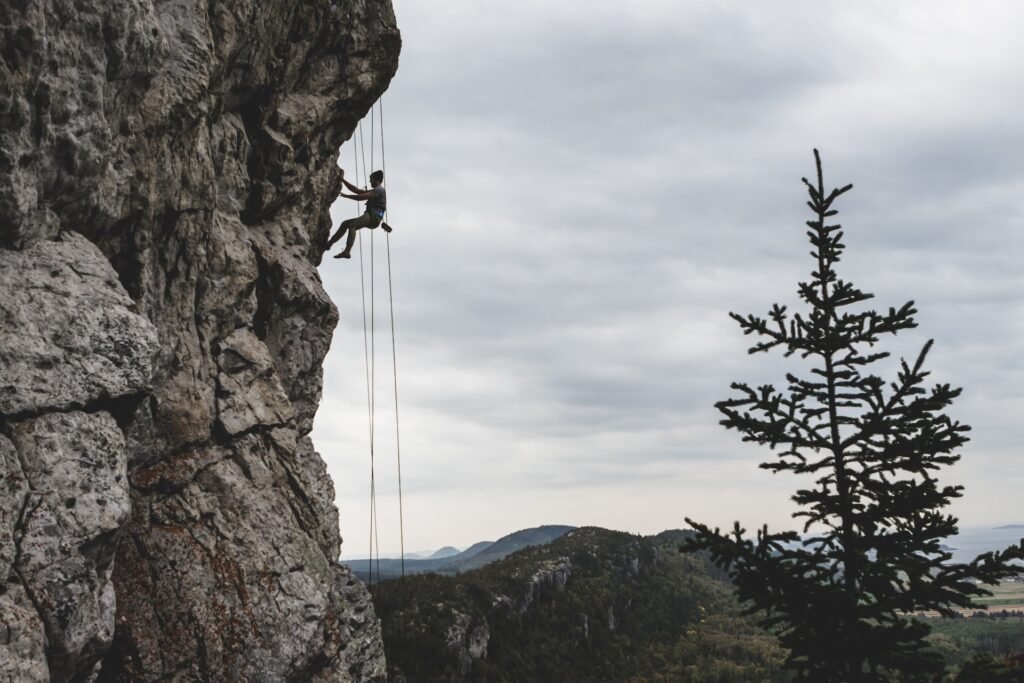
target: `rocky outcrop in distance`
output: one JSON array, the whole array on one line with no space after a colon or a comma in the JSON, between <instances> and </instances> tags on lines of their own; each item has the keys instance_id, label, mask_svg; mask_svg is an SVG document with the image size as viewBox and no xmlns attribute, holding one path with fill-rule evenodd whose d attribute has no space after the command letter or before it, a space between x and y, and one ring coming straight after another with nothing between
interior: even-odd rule
<instances>
[{"instance_id":1,"label":"rocky outcrop in distance","mask_svg":"<svg viewBox=\"0 0 1024 683\"><path fill-rule=\"evenodd\" d=\"M339 316L316 272L330 226L329 207L339 190L338 149L389 83L397 68L400 38L390 0L236 0L0 1L0 446L0 681L373 681L385 678L380 628L364 586L336 562L341 544L332 483L308 436L321 393L321 367Z\"/></svg>"}]
</instances>

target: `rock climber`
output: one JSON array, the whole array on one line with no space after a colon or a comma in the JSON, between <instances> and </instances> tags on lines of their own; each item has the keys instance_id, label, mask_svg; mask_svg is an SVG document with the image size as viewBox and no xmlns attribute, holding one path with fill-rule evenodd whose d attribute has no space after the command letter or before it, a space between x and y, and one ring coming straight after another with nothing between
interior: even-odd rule
<instances>
[{"instance_id":1,"label":"rock climber","mask_svg":"<svg viewBox=\"0 0 1024 683\"><path fill-rule=\"evenodd\" d=\"M386 209L386 191L383 186L384 174L382 170L375 170L369 177L371 186L369 190L357 187L343 178L342 182L353 194L340 193L338 196L358 201L366 201L365 212L360 216L342 222L336 232L328 241L327 246L328 250L348 231L345 249L334 258L351 258L351 250L355 241L357 229L366 228L377 229L382 223ZM390 232L390 227L384 224L385 231Z\"/></svg>"}]
</instances>

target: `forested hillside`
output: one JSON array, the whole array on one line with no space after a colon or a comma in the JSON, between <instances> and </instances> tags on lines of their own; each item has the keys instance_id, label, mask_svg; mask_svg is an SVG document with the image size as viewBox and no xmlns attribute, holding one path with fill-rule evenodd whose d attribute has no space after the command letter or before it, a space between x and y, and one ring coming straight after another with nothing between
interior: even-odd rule
<instances>
[{"instance_id":1,"label":"forested hillside","mask_svg":"<svg viewBox=\"0 0 1024 683\"><path fill-rule=\"evenodd\" d=\"M424 575L383 582L374 588L375 606L381 618L391 681L451 681L768 681L786 679L779 673L784 654L773 638L753 626L752 619L740 616L729 585L716 578L702 559L678 552L684 532L666 532L649 538L594 528L579 528L546 545L528 548L478 570L455 576Z\"/></svg>"},{"instance_id":2,"label":"forested hillside","mask_svg":"<svg viewBox=\"0 0 1024 683\"><path fill-rule=\"evenodd\" d=\"M779 682L791 680L781 667L785 654L774 638L755 625L756 616L742 616L725 575L699 556L678 552L689 532L667 531L650 538L589 527L576 529L546 545L529 547L479 569L454 576L426 574L385 581L372 588L376 609L381 619L390 680L398 682L625 682ZM952 666L941 681L964 683L1024 680L1024 672L1017 668L1024 645L1024 629L1019 614L996 611L971 618L927 620L936 631L928 641Z\"/></svg>"}]
</instances>

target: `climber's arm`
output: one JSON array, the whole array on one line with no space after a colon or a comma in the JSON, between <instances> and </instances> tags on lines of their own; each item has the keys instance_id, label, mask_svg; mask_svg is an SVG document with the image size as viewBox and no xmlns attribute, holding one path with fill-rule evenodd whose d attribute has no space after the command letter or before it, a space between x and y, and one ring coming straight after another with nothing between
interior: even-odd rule
<instances>
[{"instance_id":1,"label":"climber's arm","mask_svg":"<svg viewBox=\"0 0 1024 683\"><path fill-rule=\"evenodd\" d=\"M346 179L342 178L343 183L350 191L359 193L365 191L357 186L356 186L351 183Z\"/></svg>"},{"instance_id":2,"label":"climber's arm","mask_svg":"<svg viewBox=\"0 0 1024 683\"><path fill-rule=\"evenodd\" d=\"M372 193L368 192L359 192L354 194L350 194L340 193L339 196L341 197L350 199L358 201L367 201L372 198Z\"/></svg>"}]
</instances>

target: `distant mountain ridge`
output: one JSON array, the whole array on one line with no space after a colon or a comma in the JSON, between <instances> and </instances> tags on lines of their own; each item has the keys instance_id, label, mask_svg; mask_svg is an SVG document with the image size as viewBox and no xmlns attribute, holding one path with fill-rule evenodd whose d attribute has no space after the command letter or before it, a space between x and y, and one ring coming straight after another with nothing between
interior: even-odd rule
<instances>
[{"instance_id":1,"label":"distant mountain ridge","mask_svg":"<svg viewBox=\"0 0 1024 683\"><path fill-rule=\"evenodd\" d=\"M481 541L470 546L462 553L464 557L470 557L479 553L496 542L492 541Z\"/></svg>"},{"instance_id":2,"label":"distant mountain ridge","mask_svg":"<svg viewBox=\"0 0 1024 683\"><path fill-rule=\"evenodd\" d=\"M404 569L406 575L432 573L450 575L479 568L505 557L512 553L527 547L547 544L576 528L568 525L544 525L513 532L493 542L485 541L476 543L461 552L450 546L442 548L429 557L424 559L408 558L403 561L399 558L383 558L378 560L360 559L343 560L341 564L348 565L362 581L376 581L399 577ZM438 554L452 550L453 554Z\"/></svg>"}]
</instances>

